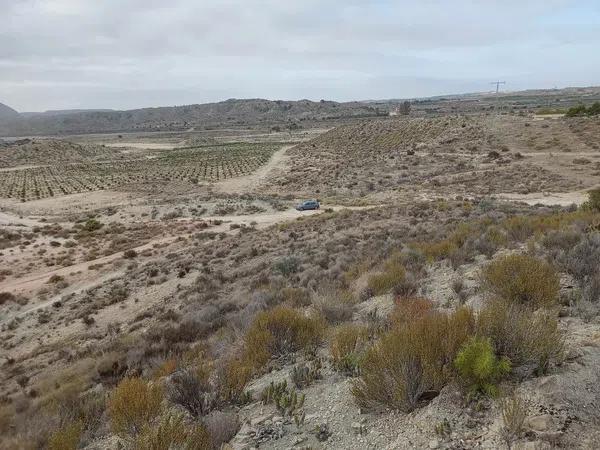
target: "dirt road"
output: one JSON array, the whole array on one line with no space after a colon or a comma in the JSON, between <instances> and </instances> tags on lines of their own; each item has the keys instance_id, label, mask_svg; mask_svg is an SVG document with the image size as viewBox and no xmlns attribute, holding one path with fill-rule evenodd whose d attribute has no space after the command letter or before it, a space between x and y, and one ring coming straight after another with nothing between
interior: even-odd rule
<instances>
[{"instance_id":1,"label":"dirt road","mask_svg":"<svg viewBox=\"0 0 600 450\"><path fill-rule=\"evenodd\" d=\"M41 302L29 305L12 316L0 319L0 323L34 312L49 306L64 295L75 293L98 286L109 279L122 273L111 268L90 271L90 266L99 265L105 266L123 257L123 251L91 260L52 270L37 272L21 278L9 280L0 283L0 292L8 292L30 295L46 285L50 277L54 275L71 278L71 285L59 294ZM240 231L236 228L230 228L234 224L252 226L261 229L279 223L292 221L299 218L324 213L326 209L337 211L346 209L351 210L370 209L378 206L348 207L333 205L324 205L320 210L300 211L293 209L278 212L246 215L240 215L205 217L200 220L208 222L219 221L219 225L210 227L200 232L227 233L234 234ZM138 254L157 245L167 245L175 242L186 233L154 239L142 245L132 247ZM182 218L177 221L198 221L198 219ZM14 216L9 216L9 220L13 220Z\"/></svg>"},{"instance_id":2,"label":"dirt road","mask_svg":"<svg viewBox=\"0 0 600 450\"><path fill-rule=\"evenodd\" d=\"M272 177L274 172L280 170L284 171L288 169L288 158L286 154L287 150L293 148L293 145L285 146L273 153L269 161L251 174L239 177L232 178L217 182L212 185L217 192L231 194L238 194L255 191L261 187L266 180Z\"/></svg>"}]
</instances>

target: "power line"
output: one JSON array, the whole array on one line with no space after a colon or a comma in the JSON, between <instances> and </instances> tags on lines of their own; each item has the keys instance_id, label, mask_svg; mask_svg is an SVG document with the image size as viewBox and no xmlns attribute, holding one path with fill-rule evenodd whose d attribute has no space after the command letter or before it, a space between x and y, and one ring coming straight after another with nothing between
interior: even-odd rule
<instances>
[{"instance_id":1,"label":"power line","mask_svg":"<svg viewBox=\"0 0 600 450\"><path fill-rule=\"evenodd\" d=\"M506 84L506 82L504 81L494 81L496 82L492 82L489 84L496 85L496 93L500 92L499 91L499 86L502 84Z\"/></svg>"}]
</instances>

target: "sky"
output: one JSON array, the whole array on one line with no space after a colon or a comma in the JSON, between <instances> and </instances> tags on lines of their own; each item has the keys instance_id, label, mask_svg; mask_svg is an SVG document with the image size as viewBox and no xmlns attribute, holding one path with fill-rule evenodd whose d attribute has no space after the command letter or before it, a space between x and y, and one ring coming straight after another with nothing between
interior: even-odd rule
<instances>
[{"instance_id":1,"label":"sky","mask_svg":"<svg viewBox=\"0 0 600 450\"><path fill-rule=\"evenodd\" d=\"M55 109L94 108L127 109L212 102L233 98L360 100L368 99L407 98L491 90L490 81L503 80L506 90L599 85L600 81L600 0L421 0L417 1L363 0L0 0L0 101L22 112Z\"/></svg>"}]
</instances>

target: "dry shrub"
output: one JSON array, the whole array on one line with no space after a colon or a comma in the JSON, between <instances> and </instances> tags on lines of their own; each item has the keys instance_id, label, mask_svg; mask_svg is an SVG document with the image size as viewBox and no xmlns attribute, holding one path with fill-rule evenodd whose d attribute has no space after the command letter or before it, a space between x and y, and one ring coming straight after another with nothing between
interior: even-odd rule
<instances>
[{"instance_id":1,"label":"dry shrub","mask_svg":"<svg viewBox=\"0 0 600 450\"><path fill-rule=\"evenodd\" d=\"M534 311L527 307L504 300L489 302L479 313L477 320L477 334L490 338L494 346L496 354L507 357L511 361L514 370L528 376L531 372L545 373L551 363L560 360L564 346L564 337L558 326L558 321L555 313L543 309Z\"/></svg>"},{"instance_id":2,"label":"dry shrub","mask_svg":"<svg viewBox=\"0 0 600 450\"><path fill-rule=\"evenodd\" d=\"M501 436L509 449L511 448L513 442L519 438L523 431L523 427L527 414L526 407L522 399L515 394L511 396L500 399L499 404L501 411L503 421L503 425L500 431Z\"/></svg>"},{"instance_id":3,"label":"dry shrub","mask_svg":"<svg viewBox=\"0 0 600 450\"><path fill-rule=\"evenodd\" d=\"M453 372L453 362L461 345L468 339L474 327L474 318L471 310L462 308L450 314L431 312L415 320L396 326L382 337L367 353L362 365L361 376L353 385L352 392L359 406L366 408L389 407L407 412L416 408L427 392L438 392L449 380Z\"/></svg>"},{"instance_id":4,"label":"dry shrub","mask_svg":"<svg viewBox=\"0 0 600 450\"><path fill-rule=\"evenodd\" d=\"M338 323L347 321L352 318L354 310L354 300L350 292L346 291L340 292L333 286L324 288L318 290L313 300L314 306L329 323Z\"/></svg>"},{"instance_id":5,"label":"dry shrub","mask_svg":"<svg viewBox=\"0 0 600 450\"><path fill-rule=\"evenodd\" d=\"M369 335L367 326L352 324L346 324L338 327L333 331L330 346L330 352L333 362L334 369L349 375L356 375L359 370L361 361L364 355Z\"/></svg>"},{"instance_id":6,"label":"dry shrub","mask_svg":"<svg viewBox=\"0 0 600 450\"><path fill-rule=\"evenodd\" d=\"M433 302L427 299L416 297L418 298L406 298L397 300L394 308L388 319L392 327L400 326L420 319L433 311L434 306Z\"/></svg>"},{"instance_id":7,"label":"dry shrub","mask_svg":"<svg viewBox=\"0 0 600 450\"><path fill-rule=\"evenodd\" d=\"M287 303L294 307L302 307L310 305L310 296L308 291L304 288L284 287L279 292L280 297L282 303Z\"/></svg>"},{"instance_id":8,"label":"dry shrub","mask_svg":"<svg viewBox=\"0 0 600 450\"><path fill-rule=\"evenodd\" d=\"M220 368L219 385L220 397L225 401L235 403L239 402L244 395L244 391L245 387L252 377L254 370L254 360L241 356L235 356L225 361Z\"/></svg>"},{"instance_id":9,"label":"dry shrub","mask_svg":"<svg viewBox=\"0 0 600 450\"><path fill-rule=\"evenodd\" d=\"M48 450L77 450L83 430L83 425L79 422L74 422L63 426L54 432L50 437L48 443Z\"/></svg>"},{"instance_id":10,"label":"dry shrub","mask_svg":"<svg viewBox=\"0 0 600 450\"><path fill-rule=\"evenodd\" d=\"M300 350L313 351L322 340L325 326L321 318L304 316L300 311L280 306L268 311L260 312L245 336L245 350L246 360L252 361L255 368L259 368L266 364L271 357L281 357Z\"/></svg>"},{"instance_id":11,"label":"dry shrub","mask_svg":"<svg viewBox=\"0 0 600 450\"><path fill-rule=\"evenodd\" d=\"M139 378L124 378L113 391L108 401L108 411L111 422L111 426L113 431L120 436L125 437L138 434L153 419L161 413L161 404L163 396L162 390L158 385L147 382Z\"/></svg>"},{"instance_id":12,"label":"dry shrub","mask_svg":"<svg viewBox=\"0 0 600 450\"><path fill-rule=\"evenodd\" d=\"M133 443L134 450L160 450L171 449L194 450L211 450L213 447L210 435L204 426L199 424L186 425L181 415L165 415L158 423L153 425L149 424L145 425Z\"/></svg>"},{"instance_id":13,"label":"dry shrub","mask_svg":"<svg viewBox=\"0 0 600 450\"><path fill-rule=\"evenodd\" d=\"M228 413L219 411L215 411L205 418L204 423L211 438L213 448L220 449L222 445L230 441L237 433L240 427L240 424L237 415L234 413Z\"/></svg>"},{"instance_id":14,"label":"dry shrub","mask_svg":"<svg viewBox=\"0 0 600 450\"><path fill-rule=\"evenodd\" d=\"M374 295L382 295L391 292L395 286L403 282L406 275L405 270L401 263L394 259L390 259L385 263L383 272L370 276L368 280L368 288L372 291Z\"/></svg>"},{"instance_id":15,"label":"dry shrub","mask_svg":"<svg viewBox=\"0 0 600 450\"><path fill-rule=\"evenodd\" d=\"M157 380L170 375L174 373L177 369L178 365L177 360L172 358L164 361L153 371L152 375L152 379Z\"/></svg>"},{"instance_id":16,"label":"dry shrub","mask_svg":"<svg viewBox=\"0 0 600 450\"><path fill-rule=\"evenodd\" d=\"M217 392L209 382L207 374L204 370L196 370L189 368L176 373L170 378L167 390L168 396L171 402L184 408L194 417L197 418L207 414L216 406L217 398Z\"/></svg>"},{"instance_id":17,"label":"dry shrub","mask_svg":"<svg viewBox=\"0 0 600 450\"><path fill-rule=\"evenodd\" d=\"M509 240L519 242L523 242L527 239L534 234L534 227L530 218L523 216L514 216L509 218L504 221L503 225L506 230Z\"/></svg>"},{"instance_id":18,"label":"dry shrub","mask_svg":"<svg viewBox=\"0 0 600 450\"><path fill-rule=\"evenodd\" d=\"M435 261L447 258L458 248L455 242L448 239L434 242L425 242L416 244L416 248L422 252L429 261Z\"/></svg>"},{"instance_id":19,"label":"dry shrub","mask_svg":"<svg viewBox=\"0 0 600 450\"><path fill-rule=\"evenodd\" d=\"M559 280L558 275L554 268L549 264L532 256L519 254L512 254L497 258L482 269L481 274L482 287L493 295L516 303L528 305L532 307L552 306L557 303L559 291Z\"/></svg>"},{"instance_id":20,"label":"dry shrub","mask_svg":"<svg viewBox=\"0 0 600 450\"><path fill-rule=\"evenodd\" d=\"M571 248L566 254L564 258L564 265L567 271L576 279L581 282L587 279L598 272L598 261L600 261L600 233L594 232L583 237L579 243Z\"/></svg>"}]
</instances>

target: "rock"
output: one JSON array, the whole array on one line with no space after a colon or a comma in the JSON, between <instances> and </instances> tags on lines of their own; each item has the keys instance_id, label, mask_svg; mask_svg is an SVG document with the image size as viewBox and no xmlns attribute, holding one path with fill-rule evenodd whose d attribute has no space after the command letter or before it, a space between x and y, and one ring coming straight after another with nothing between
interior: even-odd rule
<instances>
[{"instance_id":1,"label":"rock","mask_svg":"<svg viewBox=\"0 0 600 450\"><path fill-rule=\"evenodd\" d=\"M366 426L359 422L353 422L351 425L352 430L357 434L361 435L366 434L367 430L366 431Z\"/></svg>"},{"instance_id":2,"label":"rock","mask_svg":"<svg viewBox=\"0 0 600 450\"><path fill-rule=\"evenodd\" d=\"M252 426L256 426L261 424L265 422L270 419L274 415L270 414L266 414L255 417L251 420L251 424Z\"/></svg>"},{"instance_id":3,"label":"rock","mask_svg":"<svg viewBox=\"0 0 600 450\"><path fill-rule=\"evenodd\" d=\"M553 421L552 417L548 413L543 415L533 416L527 418L525 423L526 427L534 431L539 432L544 432L549 430L553 428Z\"/></svg>"},{"instance_id":4,"label":"rock","mask_svg":"<svg viewBox=\"0 0 600 450\"><path fill-rule=\"evenodd\" d=\"M439 448L440 445L438 440L436 439L432 439L434 440L429 441L428 446L429 449L435 449Z\"/></svg>"}]
</instances>

